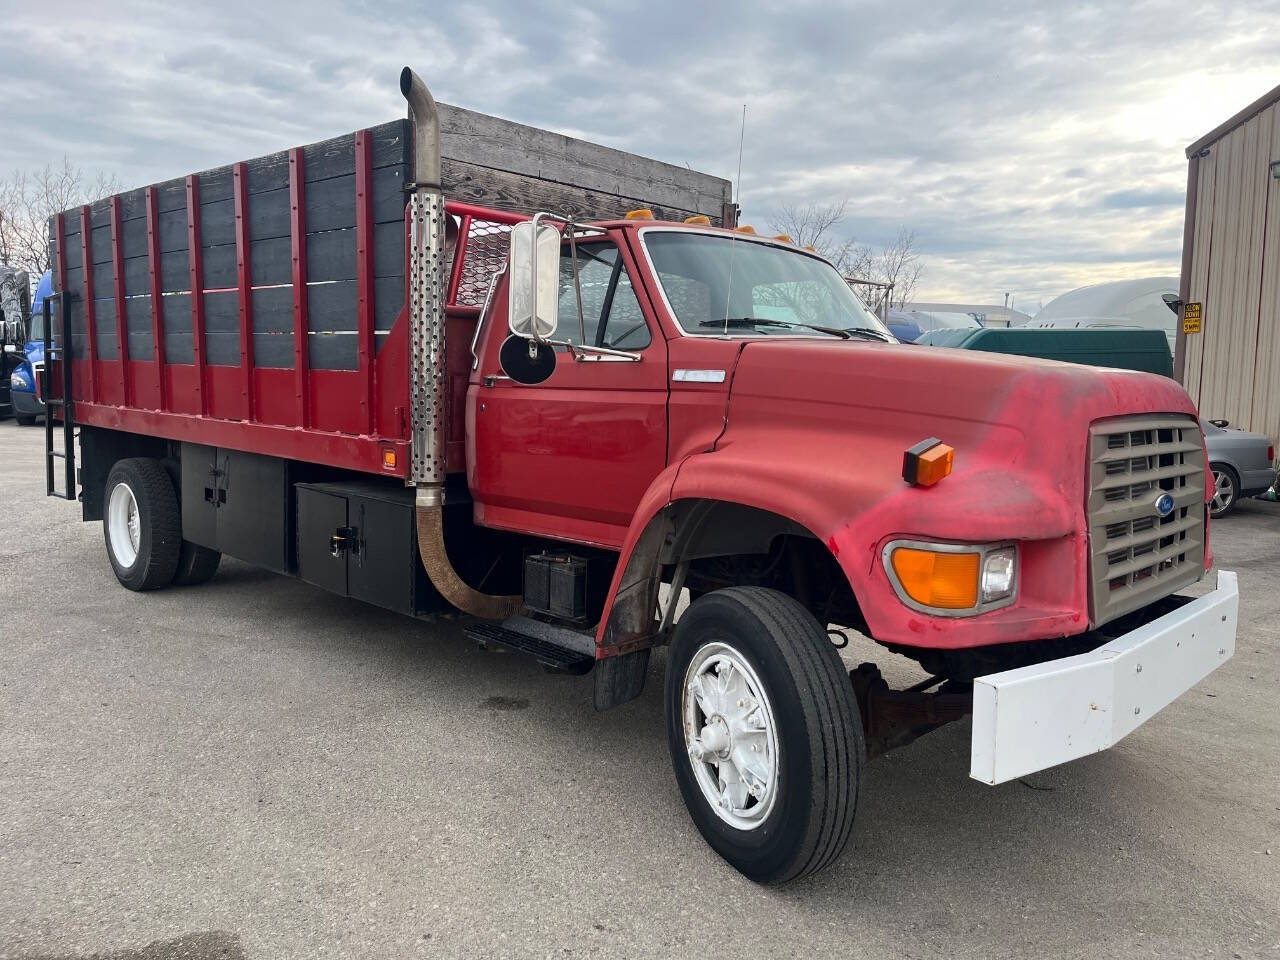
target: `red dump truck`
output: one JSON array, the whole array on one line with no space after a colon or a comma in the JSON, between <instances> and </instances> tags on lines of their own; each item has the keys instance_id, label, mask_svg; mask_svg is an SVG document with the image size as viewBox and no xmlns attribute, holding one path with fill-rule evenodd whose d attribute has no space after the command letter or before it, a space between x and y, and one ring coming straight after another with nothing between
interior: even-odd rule
<instances>
[{"instance_id":1,"label":"red dump truck","mask_svg":"<svg viewBox=\"0 0 1280 960\"><path fill-rule=\"evenodd\" d=\"M464 613L470 637L527 653L552 670L593 674L595 707L610 709L641 694L654 648L665 645L665 706L674 776L696 827L727 862L759 882L788 881L829 865L849 842L866 759L971 714L971 776L993 785L1111 746L1233 655L1237 582L1227 571L1195 599L1178 594L1211 570L1204 443L1189 396L1166 377L898 344L821 256L737 226L727 182L437 104L407 67L400 80L410 119L123 194L52 218L50 233L57 285L46 383L49 492L81 500L84 521L103 521L107 556L120 583L133 591L204 582L226 554L416 618ZM921 664L929 678L907 690L891 690L871 663L849 672L837 650L847 628Z\"/></svg>"}]
</instances>

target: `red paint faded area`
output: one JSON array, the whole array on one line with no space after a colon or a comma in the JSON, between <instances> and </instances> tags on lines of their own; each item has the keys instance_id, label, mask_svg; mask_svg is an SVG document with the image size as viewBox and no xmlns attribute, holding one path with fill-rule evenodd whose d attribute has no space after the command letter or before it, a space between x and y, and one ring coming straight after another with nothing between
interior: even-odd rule
<instances>
[{"instance_id":1,"label":"red paint faded area","mask_svg":"<svg viewBox=\"0 0 1280 960\"><path fill-rule=\"evenodd\" d=\"M749 342L736 367L726 427L713 452L690 457L681 469L671 496L734 498L797 519L829 547L851 582L873 636L883 642L937 648L958 648L1074 634L1088 629L1085 461L1089 424L1111 417L1151 413L1196 414L1187 394L1170 380L1149 375L963 351L855 342L760 341ZM1016 604L971 618L935 618L906 608L892 589L880 555L886 543L898 538L975 543L1011 540L1020 544L1020 588ZM953 473L932 488L909 487L900 479L903 450L932 435L956 448Z\"/></svg>"}]
</instances>

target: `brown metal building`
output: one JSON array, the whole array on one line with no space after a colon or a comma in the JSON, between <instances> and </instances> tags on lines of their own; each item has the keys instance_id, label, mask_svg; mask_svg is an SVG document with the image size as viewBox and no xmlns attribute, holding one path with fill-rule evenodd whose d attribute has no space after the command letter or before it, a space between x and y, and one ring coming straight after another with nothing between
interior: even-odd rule
<instances>
[{"instance_id":1,"label":"brown metal building","mask_svg":"<svg viewBox=\"0 0 1280 960\"><path fill-rule=\"evenodd\" d=\"M1280 443L1280 90L1279 86L1186 148L1189 166L1180 287L1181 310L1174 369L1205 418L1227 418L1232 425L1265 433Z\"/></svg>"}]
</instances>

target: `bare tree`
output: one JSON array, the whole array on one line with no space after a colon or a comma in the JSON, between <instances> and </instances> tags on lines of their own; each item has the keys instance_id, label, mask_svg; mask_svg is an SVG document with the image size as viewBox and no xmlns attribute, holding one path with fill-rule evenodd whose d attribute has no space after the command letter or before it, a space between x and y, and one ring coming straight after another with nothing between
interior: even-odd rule
<instances>
[{"instance_id":1,"label":"bare tree","mask_svg":"<svg viewBox=\"0 0 1280 960\"><path fill-rule=\"evenodd\" d=\"M846 276L865 274L874 255L869 247L858 244L854 238L841 239L833 232L845 218L846 200L826 204L784 205L770 222L770 228L777 233L786 235L796 244L813 249L831 262Z\"/></svg>"},{"instance_id":2,"label":"bare tree","mask_svg":"<svg viewBox=\"0 0 1280 960\"><path fill-rule=\"evenodd\" d=\"M891 289L891 305L900 308L911 299L924 269L917 249L915 232L903 226L894 240L877 252L869 245L857 243L854 238L840 239L835 230L845 220L847 203L843 201L783 206L770 222L771 229L787 236L800 246L810 246L834 264L846 278L870 282L859 285L860 293L873 309L879 309L885 288Z\"/></svg>"},{"instance_id":3,"label":"bare tree","mask_svg":"<svg viewBox=\"0 0 1280 960\"><path fill-rule=\"evenodd\" d=\"M0 261L25 269L35 278L51 267L47 232L48 218L57 213L119 192L121 188L117 178L98 173L90 180L64 156L60 167L48 163L43 169L15 171L12 176L0 181Z\"/></svg>"},{"instance_id":4,"label":"bare tree","mask_svg":"<svg viewBox=\"0 0 1280 960\"><path fill-rule=\"evenodd\" d=\"M892 304L901 309L911 300L924 269L917 250L915 231L902 227L894 240L886 244L875 260L873 271L876 275L874 279L892 286Z\"/></svg>"}]
</instances>

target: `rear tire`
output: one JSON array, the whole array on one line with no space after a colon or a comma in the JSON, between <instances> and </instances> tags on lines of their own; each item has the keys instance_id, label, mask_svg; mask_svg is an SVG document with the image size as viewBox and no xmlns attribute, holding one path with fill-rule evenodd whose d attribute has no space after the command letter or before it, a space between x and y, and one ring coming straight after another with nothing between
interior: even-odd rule
<instances>
[{"instance_id":1,"label":"rear tire","mask_svg":"<svg viewBox=\"0 0 1280 960\"><path fill-rule=\"evenodd\" d=\"M189 586L204 584L216 574L221 558L220 552L183 540L176 572L173 581L174 585Z\"/></svg>"},{"instance_id":2,"label":"rear tire","mask_svg":"<svg viewBox=\"0 0 1280 960\"><path fill-rule=\"evenodd\" d=\"M103 528L108 556L119 582L128 589L138 591L155 589L171 583L177 570L181 549L181 517L176 493L169 475L157 460L142 458L118 460L109 473L104 494Z\"/></svg>"},{"instance_id":3,"label":"rear tire","mask_svg":"<svg viewBox=\"0 0 1280 960\"><path fill-rule=\"evenodd\" d=\"M787 595L763 588L739 587L710 592L690 605L679 621L671 645L666 684L666 706L669 746L677 782L694 823L712 848L749 879L766 884L788 882L825 868L839 856L850 840L862 780L865 746L859 711L847 671L824 629L804 607Z\"/></svg>"}]
</instances>

